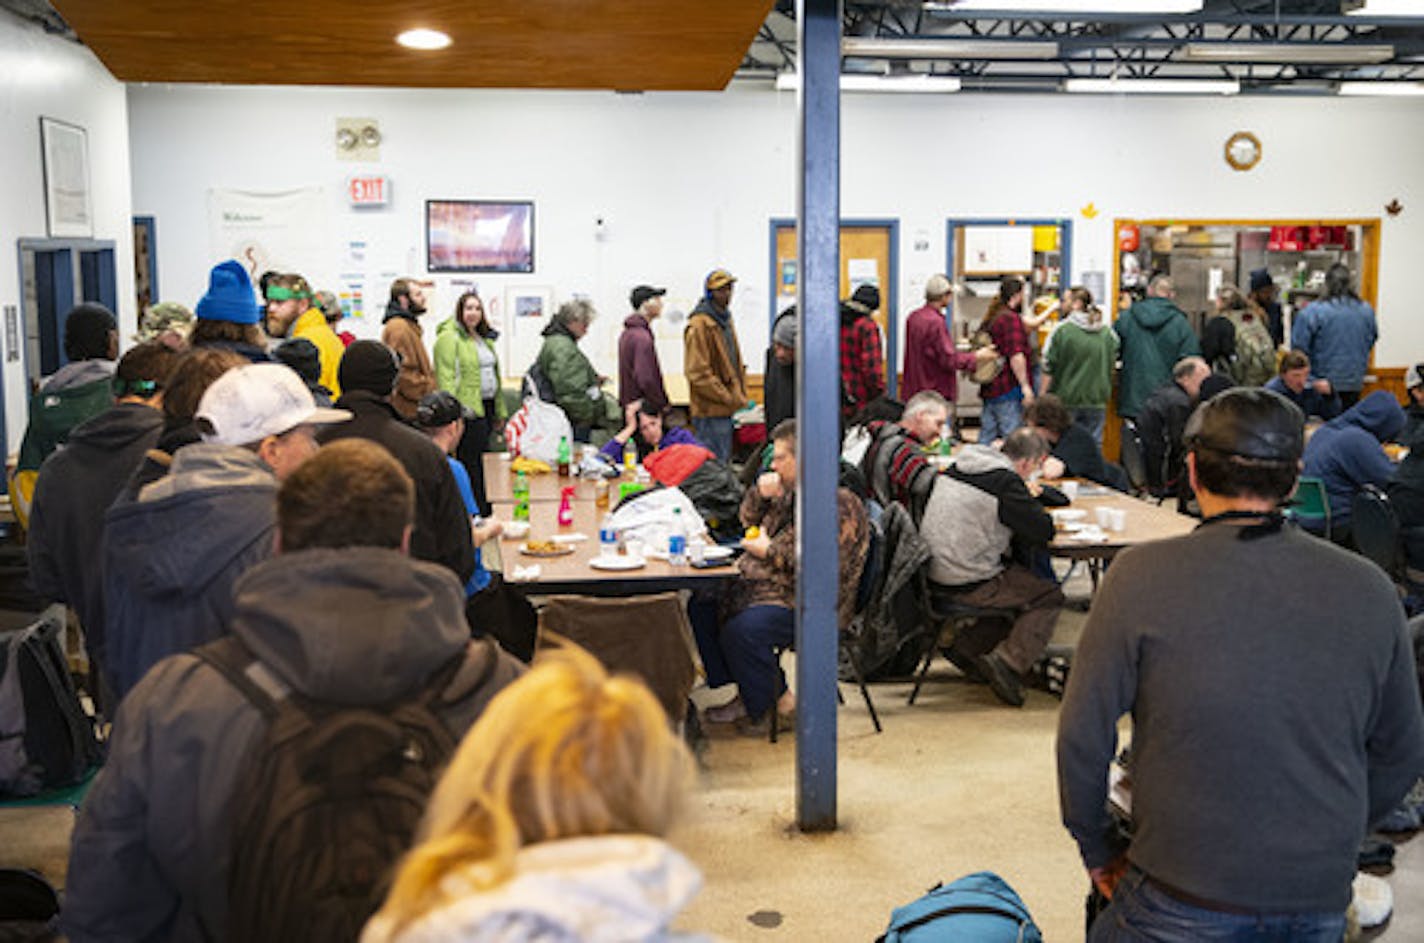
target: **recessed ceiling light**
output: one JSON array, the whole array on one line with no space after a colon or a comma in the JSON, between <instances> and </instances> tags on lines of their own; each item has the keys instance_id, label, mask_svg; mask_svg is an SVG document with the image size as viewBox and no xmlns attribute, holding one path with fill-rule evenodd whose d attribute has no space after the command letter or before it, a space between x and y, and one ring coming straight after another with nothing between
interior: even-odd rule
<instances>
[{"instance_id":1,"label":"recessed ceiling light","mask_svg":"<svg viewBox=\"0 0 1424 943\"><path fill-rule=\"evenodd\" d=\"M407 48L425 51L442 49L451 45L452 41L449 35L441 31L423 28L418 28L404 31L396 37L397 44Z\"/></svg>"}]
</instances>

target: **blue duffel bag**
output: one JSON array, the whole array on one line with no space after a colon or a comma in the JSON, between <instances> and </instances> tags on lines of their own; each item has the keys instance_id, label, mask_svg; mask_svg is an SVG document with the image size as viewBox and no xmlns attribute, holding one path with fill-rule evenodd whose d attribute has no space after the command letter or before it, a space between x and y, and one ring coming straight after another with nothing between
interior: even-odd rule
<instances>
[{"instance_id":1,"label":"blue duffel bag","mask_svg":"<svg viewBox=\"0 0 1424 943\"><path fill-rule=\"evenodd\" d=\"M948 885L937 885L920 898L893 911L887 930L876 943L1042 943L1043 937L1020 897L1002 878L991 872L979 872L961 878Z\"/></svg>"}]
</instances>

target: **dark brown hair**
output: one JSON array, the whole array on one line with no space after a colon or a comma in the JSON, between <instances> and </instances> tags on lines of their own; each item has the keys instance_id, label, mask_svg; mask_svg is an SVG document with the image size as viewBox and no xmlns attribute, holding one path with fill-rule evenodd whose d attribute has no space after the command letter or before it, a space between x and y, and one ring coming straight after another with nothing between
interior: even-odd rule
<instances>
[{"instance_id":1,"label":"dark brown hair","mask_svg":"<svg viewBox=\"0 0 1424 943\"><path fill-rule=\"evenodd\" d=\"M243 324L228 321L199 319L195 322L189 342L195 347L216 343L243 343L258 347L264 346L265 340L264 336L257 323Z\"/></svg>"},{"instance_id":2,"label":"dark brown hair","mask_svg":"<svg viewBox=\"0 0 1424 943\"><path fill-rule=\"evenodd\" d=\"M494 331L489 322L488 313L481 296L475 291L467 291L458 298L455 307L455 318L456 326L463 332L468 335L469 331L465 324L463 316L463 310L468 299L473 298L480 301L481 309L481 320L475 330L481 337L488 338L493 335Z\"/></svg>"},{"instance_id":3,"label":"dark brown hair","mask_svg":"<svg viewBox=\"0 0 1424 943\"><path fill-rule=\"evenodd\" d=\"M214 381L229 370L247 365L249 360L234 352L220 348L195 348L181 355L167 382L163 403L163 411L167 424L174 425L193 420L203 394Z\"/></svg>"},{"instance_id":4,"label":"dark brown hair","mask_svg":"<svg viewBox=\"0 0 1424 943\"><path fill-rule=\"evenodd\" d=\"M1073 420L1068 410L1057 395L1049 393L1041 395L1025 408L1023 419L1026 424L1046 428L1059 437L1071 427Z\"/></svg>"},{"instance_id":5,"label":"dark brown hair","mask_svg":"<svg viewBox=\"0 0 1424 943\"><path fill-rule=\"evenodd\" d=\"M414 520L414 486L407 472L383 446L368 440L347 437L324 446L283 481L277 496L277 520L283 553L315 548L373 547L400 548L406 529Z\"/></svg>"},{"instance_id":6,"label":"dark brown hair","mask_svg":"<svg viewBox=\"0 0 1424 943\"><path fill-rule=\"evenodd\" d=\"M1283 374L1289 371L1304 368L1309 368L1311 364L1309 357L1305 352L1293 349L1283 355L1279 368L1279 373Z\"/></svg>"},{"instance_id":7,"label":"dark brown hair","mask_svg":"<svg viewBox=\"0 0 1424 943\"><path fill-rule=\"evenodd\" d=\"M119 361L115 370L115 391L118 396L136 395L148 398L166 386L180 358L178 353L163 343L155 340L139 344L127 351Z\"/></svg>"}]
</instances>

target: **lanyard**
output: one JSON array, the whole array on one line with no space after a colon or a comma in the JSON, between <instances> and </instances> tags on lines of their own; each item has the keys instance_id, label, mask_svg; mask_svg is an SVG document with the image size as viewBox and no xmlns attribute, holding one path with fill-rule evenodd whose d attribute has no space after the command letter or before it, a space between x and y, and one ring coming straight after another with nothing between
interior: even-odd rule
<instances>
[{"instance_id":1,"label":"lanyard","mask_svg":"<svg viewBox=\"0 0 1424 943\"><path fill-rule=\"evenodd\" d=\"M1283 527L1285 519L1283 513L1278 510L1264 511L1232 510L1203 519L1198 528L1221 522L1240 520L1251 520L1257 523L1239 528L1238 539L1251 540L1279 532Z\"/></svg>"}]
</instances>

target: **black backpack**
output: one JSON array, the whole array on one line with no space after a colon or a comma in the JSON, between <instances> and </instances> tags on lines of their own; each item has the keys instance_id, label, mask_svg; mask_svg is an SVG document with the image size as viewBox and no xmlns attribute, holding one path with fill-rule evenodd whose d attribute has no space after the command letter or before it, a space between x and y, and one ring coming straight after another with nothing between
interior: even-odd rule
<instances>
[{"instance_id":1,"label":"black backpack","mask_svg":"<svg viewBox=\"0 0 1424 943\"><path fill-rule=\"evenodd\" d=\"M74 785L82 780L103 758L93 719L84 710L71 677L60 639L65 625L61 609L24 627L0 632L0 796L27 797L47 789Z\"/></svg>"},{"instance_id":2,"label":"black backpack","mask_svg":"<svg viewBox=\"0 0 1424 943\"><path fill-rule=\"evenodd\" d=\"M537 358L527 370L522 385L521 396L526 399L532 396L549 403L557 403L553 382L546 375Z\"/></svg>"},{"instance_id":3,"label":"black backpack","mask_svg":"<svg viewBox=\"0 0 1424 943\"><path fill-rule=\"evenodd\" d=\"M352 941L382 902L395 864L411 843L439 774L455 747L455 739L434 711L463 663L464 651L436 673L426 688L404 702L378 707L318 704L290 690L231 635L194 650L196 654L222 674L267 719L267 727L234 794L228 886L228 918L220 936L235 941L257 940ZM491 658L482 684L497 662Z\"/></svg>"}]
</instances>

